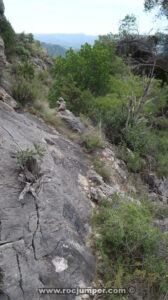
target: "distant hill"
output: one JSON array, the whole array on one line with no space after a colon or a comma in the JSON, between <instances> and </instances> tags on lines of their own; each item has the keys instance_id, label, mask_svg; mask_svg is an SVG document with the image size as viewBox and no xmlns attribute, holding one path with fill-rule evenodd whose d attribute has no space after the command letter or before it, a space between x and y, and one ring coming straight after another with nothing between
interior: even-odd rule
<instances>
[{"instance_id":1,"label":"distant hill","mask_svg":"<svg viewBox=\"0 0 168 300\"><path fill-rule=\"evenodd\" d=\"M47 52L48 54L53 56L56 57L60 55L64 57L65 57L65 56L67 49L66 49L59 45L48 43L41 42L42 49L43 47Z\"/></svg>"},{"instance_id":2,"label":"distant hill","mask_svg":"<svg viewBox=\"0 0 168 300\"><path fill-rule=\"evenodd\" d=\"M83 34L34 34L34 38L42 42L46 43L59 45L67 49L71 47L76 50L80 48L82 44L88 43L92 45L93 45L95 40L98 39L98 36L87 35Z\"/></svg>"}]
</instances>

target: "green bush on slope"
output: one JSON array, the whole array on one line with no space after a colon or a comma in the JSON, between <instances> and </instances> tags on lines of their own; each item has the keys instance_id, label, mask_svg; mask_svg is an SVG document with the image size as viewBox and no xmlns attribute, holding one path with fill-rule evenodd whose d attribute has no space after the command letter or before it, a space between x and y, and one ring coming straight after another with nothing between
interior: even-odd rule
<instances>
[{"instance_id":1,"label":"green bush on slope","mask_svg":"<svg viewBox=\"0 0 168 300\"><path fill-rule=\"evenodd\" d=\"M15 54L16 48L16 36L13 28L9 21L7 20L5 16L4 16L1 21L0 24L0 36L3 38L5 46L5 52L8 57L14 54Z\"/></svg>"},{"instance_id":2,"label":"green bush on slope","mask_svg":"<svg viewBox=\"0 0 168 300\"><path fill-rule=\"evenodd\" d=\"M99 275L103 276L107 288L114 287L118 288L121 287L137 286L143 287L147 294L155 294L155 299L159 296L163 295L167 292L168 276L167 262L168 256L167 257L168 237L152 224L152 214L150 208L143 204L139 205L130 201L124 199L120 199L116 194L111 203L106 200L102 200L99 210L95 214L93 218L93 222L96 232L100 234L95 239L95 250L100 258L98 262L98 271Z\"/></svg>"},{"instance_id":3,"label":"green bush on slope","mask_svg":"<svg viewBox=\"0 0 168 300\"><path fill-rule=\"evenodd\" d=\"M13 85L12 94L15 100L16 99L23 107L26 105L33 105L35 100L36 100L37 96L37 90L34 84L28 81L23 78L21 78Z\"/></svg>"}]
</instances>

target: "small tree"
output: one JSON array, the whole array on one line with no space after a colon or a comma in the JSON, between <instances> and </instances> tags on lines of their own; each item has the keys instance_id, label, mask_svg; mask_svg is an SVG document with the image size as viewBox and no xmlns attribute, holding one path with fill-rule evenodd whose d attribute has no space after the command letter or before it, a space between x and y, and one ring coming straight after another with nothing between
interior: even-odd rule
<instances>
[{"instance_id":1,"label":"small tree","mask_svg":"<svg viewBox=\"0 0 168 300\"><path fill-rule=\"evenodd\" d=\"M149 11L156 7L159 7L160 9L161 14L166 15L164 16L168 17L168 1L166 0L145 0L144 6L145 6L146 11Z\"/></svg>"},{"instance_id":2,"label":"small tree","mask_svg":"<svg viewBox=\"0 0 168 300\"><path fill-rule=\"evenodd\" d=\"M123 36L124 37L133 35L138 34L138 29L136 16L132 14L130 15L126 15L124 19L120 21L119 32L120 36Z\"/></svg>"}]
</instances>

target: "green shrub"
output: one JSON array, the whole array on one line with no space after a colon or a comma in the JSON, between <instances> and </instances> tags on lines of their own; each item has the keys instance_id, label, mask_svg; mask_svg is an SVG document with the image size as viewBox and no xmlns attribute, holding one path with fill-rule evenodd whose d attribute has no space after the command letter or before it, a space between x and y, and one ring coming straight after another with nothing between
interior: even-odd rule
<instances>
[{"instance_id":1,"label":"green shrub","mask_svg":"<svg viewBox=\"0 0 168 300\"><path fill-rule=\"evenodd\" d=\"M41 82L46 83L48 79L48 72L46 71L40 70L38 74L38 78Z\"/></svg>"},{"instance_id":2,"label":"green shrub","mask_svg":"<svg viewBox=\"0 0 168 300\"><path fill-rule=\"evenodd\" d=\"M14 54L15 54L16 48L16 37L15 32L10 23L6 18L7 17L3 17L0 24L0 35L3 39L5 44L5 52L8 57Z\"/></svg>"},{"instance_id":3,"label":"green shrub","mask_svg":"<svg viewBox=\"0 0 168 300\"><path fill-rule=\"evenodd\" d=\"M21 80L20 80L15 84L13 85L12 92L13 97L16 101L20 102L20 103L23 107L27 104L29 104L29 105L33 103L37 97L37 93L36 89L33 84L32 84L24 79Z\"/></svg>"},{"instance_id":4,"label":"green shrub","mask_svg":"<svg viewBox=\"0 0 168 300\"><path fill-rule=\"evenodd\" d=\"M106 166L104 162L102 161L98 155L96 155L92 157L92 161L94 166L95 171L100 175L102 176L103 180L107 183L109 183L110 182L111 174L110 168Z\"/></svg>"},{"instance_id":5,"label":"green shrub","mask_svg":"<svg viewBox=\"0 0 168 300\"><path fill-rule=\"evenodd\" d=\"M35 71L34 66L33 64L27 61L23 64L22 69L22 75L23 75L25 79L31 79L31 80L33 79L35 75Z\"/></svg>"},{"instance_id":6,"label":"green shrub","mask_svg":"<svg viewBox=\"0 0 168 300\"><path fill-rule=\"evenodd\" d=\"M105 133L108 139L113 143L117 144L121 143L122 139L122 129L124 128L126 120L126 117L120 109L119 107L118 110L114 109L112 109L106 113L105 114L103 117L103 121Z\"/></svg>"},{"instance_id":7,"label":"green shrub","mask_svg":"<svg viewBox=\"0 0 168 300\"><path fill-rule=\"evenodd\" d=\"M19 151L16 153L17 163L21 169L25 169L27 161L29 160L29 158L33 157L33 150L32 150L28 148L25 150Z\"/></svg>"},{"instance_id":8,"label":"green shrub","mask_svg":"<svg viewBox=\"0 0 168 300\"><path fill-rule=\"evenodd\" d=\"M29 50L28 50L25 48L23 43L19 43L18 45L17 43L16 50L16 54L21 58L23 59L21 60L26 60L30 57L30 53Z\"/></svg>"},{"instance_id":9,"label":"green shrub","mask_svg":"<svg viewBox=\"0 0 168 300\"><path fill-rule=\"evenodd\" d=\"M157 175L161 178L166 177L168 177L168 154L166 154L158 153L156 165L156 171Z\"/></svg>"},{"instance_id":10,"label":"green shrub","mask_svg":"<svg viewBox=\"0 0 168 300\"><path fill-rule=\"evenodd\" d=\"M40 157L38 158L43 158L43 157L45 153L45 149L41 148L42 147L38 144L34 143L34 147L35 149L33 150L28 148L25 150L18 151L15 153L17 160L17 164L18 164L20 168L24 170L26 167L27 161L31 158L32 158L37 155L38 156Z\"/></svg>"},{"instance_id":11,"label":"green shrub","mask_svg":"<svg viewBox=\"0 0 168 300\"><path fill-rule=\"evenodd\" d=\"M22 45L32 44L34 41L33 34L29 33L31 34L26 34L23 32L21 33L20 33L16 35L17 39L18 42L24 44Z\"/></svg>"},{"instance_id":12,"label":"green shrub","mask_svg":"<svg viewBox=\"0 0 168 300\"><path fill-rule=\"evenodd\" d=\"M131 171L137 173L135 172L140 172L142 169L144 165L144 160L141 158L139 153L135 152L133 153L129 153L127 156L127 161L126 161L128 169L131 170Z\"/></svg>"},{"instance_id":13,"label":"green shrub","mask_svg":"<svg viewBox=\"0 0 168 300\"><path fill-rule=\"evenodd\" d=\"M92 151L99 148L102 148L103 145L100 137L98 134L93 134L95 135L91 135L87 136L86 141L86 148L90 151Z\"/></svg>"},{"instance_id":14,"label":"green shrub","mask_svg":"<svg viewBox=\"0 0 168 300\"><path fill-rule=\"evenodd\" d=\"M99 235L95 240L95 250L98 251L97 255L99 256L98 271L99 273L106 283L106 287L118 287L117 281L121 286L126 288L131 285L138 287L138 283L142 289L142 285L152 297L154 291L155 297L152 299L157 299L166 293L168 284L167 261L167 255L168 239L166 235L153 225L151 210L144 204L139 205L133 202L124 199L120 199L116 194L111 203L106 200L102 200L100 210L97 210L93 218L93 223Z\"/></svg>"},{"instance_id":15,"label":"green shrub","mask_svg":"<svg viewBox=\"0 0 168 300\"><path fill-rule=\"evenodd\" d=\"M16 63L12 65L12 73L18 76L18 77L23 76L25 79L30 80L34 79L35 74L35 70L33 64L27 61L25 62L23 63L25 64Z\"/></svg>"},{"instance_id":16,"label":"green shrub","mask_svg":"<svg viewBox=\"0 0 168 300\"><path fill-rule=\"evenodd\" d=\"M13 72L11 73L17 76L20 76L22 73L22 65L19 63L13 63L12 66L11 71Z\"/></svg>"},{"instance_id":17,"label":"green shrub","mask_svg":"<svg viewBox=\"0 0 168 300\"><path fill-rule=\"evenodd\" d=\"M143 169L145 162L140 156L141 155L137 152L129 152L127 148L123 145L119 151L118 156L121 159L126 163L129 170L136 173L141 171Z\"/></svg>"},{"instance_id":18,"label":"green shrub","mask_svg":"<svg viewBox=\"0 0 168 300\"><path fill-rule=\"evenodd\" d=\"M129 148L134 151L136 151L140 153L146 153L147 149L148 140L148 136L150 135L149 131L145 123L145 122L138 123L134 121L122 130L123 136L123 138L128 147Z\"/></svg>"}]
</instances>

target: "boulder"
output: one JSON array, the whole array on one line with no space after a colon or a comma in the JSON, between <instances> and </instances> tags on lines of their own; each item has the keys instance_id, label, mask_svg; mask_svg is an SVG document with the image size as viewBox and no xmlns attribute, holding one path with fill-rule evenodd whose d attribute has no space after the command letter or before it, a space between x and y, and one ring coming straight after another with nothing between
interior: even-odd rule
<instances>
[{"instance_id":1,"label":"boulder","mask_svg":"<svg viewBox=\"0 0 168 300\"><path fill-rule=\"evenodd\" d=\"M66 109L64 110L60 110L58 113L58 115L61 119L65 121L70 128L72 130L79 133L83 133L85 130L85 126L80 120L80 118L76 117L73 113Z\"/></svg>"}]
</instances>

